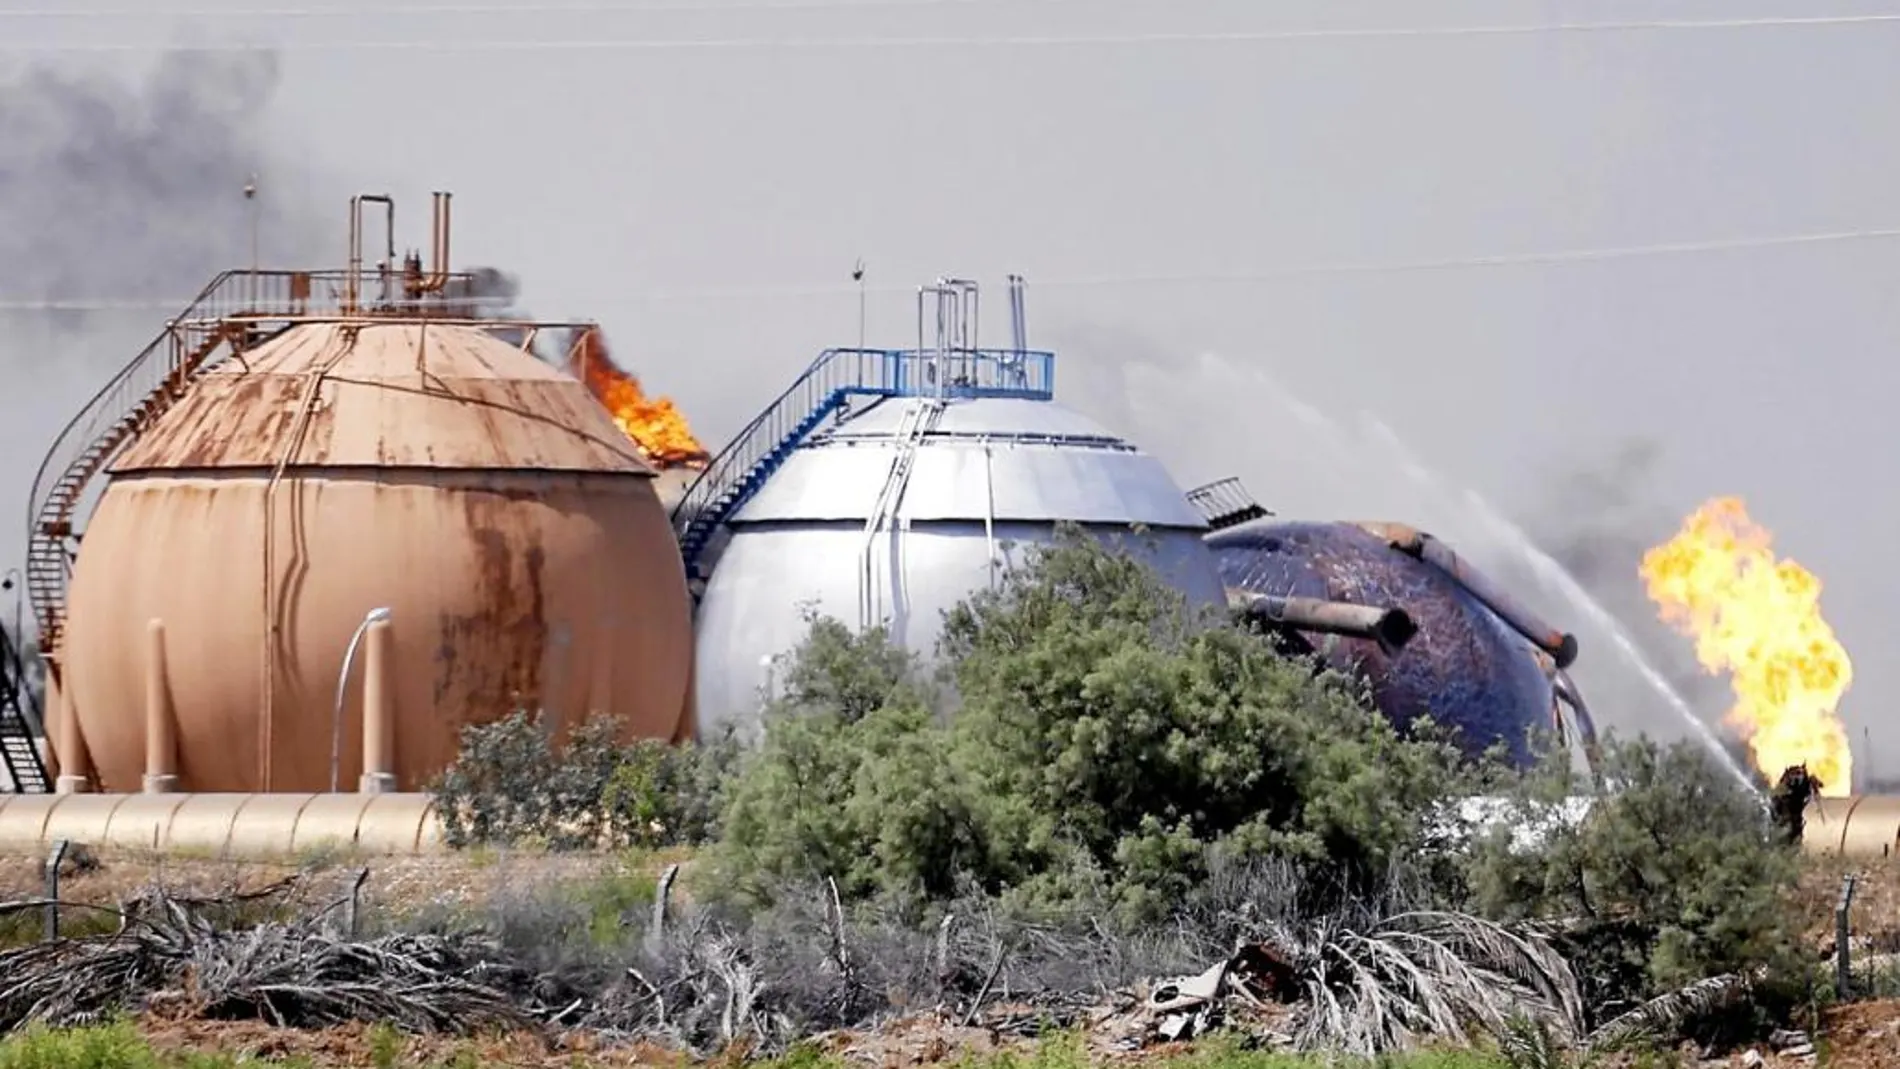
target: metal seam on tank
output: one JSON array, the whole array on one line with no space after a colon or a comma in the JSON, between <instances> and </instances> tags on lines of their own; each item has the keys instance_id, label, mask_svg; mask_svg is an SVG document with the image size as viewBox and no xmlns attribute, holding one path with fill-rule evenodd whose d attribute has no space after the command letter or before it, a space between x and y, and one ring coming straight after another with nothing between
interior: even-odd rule
<instances>
[{"instance_id":1,"label":"metal seam on tank","mask_svg":"<svg viewBox=\"0 0 1900 1069\"><path fill-rule=\"evenodd\" d=\"M190 795L180 794L178 802L170 807L166 814L162 825L155 827L154 832L159 842L169 845L172 840L172 830L178 814L183 808Z\"/></svg>"},{"instance_id":2,"label":"metal seam on tank","mask_svg":"<svg viewBox=\"0 0 1900 1069\"><path fill-rule=\"evenodd\" d=\"M347 329L337 333L347 341L310 376L292 431L263 495L263 526L264 640L262 714L259 731L257 783L264 792L272 787L272 750L274 739L275 653L280 631L275 610L274 498L276 490L307 429L310 415L327 373L350 352L357 334Z\"/></svg>"},{"instance_id":3,"label":"metal seam on tank","mask_svg":"<svg viewBox=\"0 0 1900 1069\"><path fill-rule=\"evenodd\" d=\"M32 837L33 841L37 843L44 841L45 834L55 810L67 799L76 796L72 794L54 796L52 801L42 811L40 815L39 824Z\"/></svg>"},{"instance_id":4,"label":"metal seam on tank","mask_svg":"<svg viewBox=\"0 0 1900 1069\"><path fill-rule=\"evenodd\" d=\"M227 857L235 856L233 847L237 837L236 833L238 826L242 823L245 810L260 797L262 792L252 792L246 794L236 807L230 811L228 821L224 826L220 856Z\"/></svg>"},{"instance_id":5,"label":"metal seam on tank","mask_svg":"<svg viewBox=\"0 0 1900 1069\"><path fill-rule=\"evenodd\" d=\"M584 486L587 482L617 480L654 480L657 476L644 472L591 470L580 468L546 468L495 466L477 467L435 467L420 465L323 464L319 465L294 465L284 470L291 478L374 483L389 482L390 475L411 476L419 484L431 484L457 474L517 476L527 481L574 479ZM113 482L134 485L143 482L192 479L237 482L270 477L274 469L266 466L249 467L179 468L150 468L113 476Z\"/></svg>"},{"instance_id":6,"label":"metal seam on tank","mask_svg":"<svg viewBox=\"0 0 1900 1069\"><path fill-rule=\"evenodd\" d=\"M988 589L995 590L997 575L996 544L994 528L995 514L993 452L991 443L986 438L983 443L986 490L986 508L984 519L986 538Z\"/></svg>"},{"instance_id":7,"label":"metal seam on tank","mask_svg":"<svg viewBox=\"0 0 1900 1069\"><path fill-rule=\"evenodd\" d=\"M396 800L410 796L378 795L372 797L369 803L358 812L353 831L354 842L360 845L363 840L365 827L370 827L379 822L371 819L371 813L381 813L377 806L387 799L392 804L383 806L384 811L391 808ZM415 824L408 835L409 841L408 850L416 853L419 849L422 825L434 804L427 801L422 810L414 815ZM387 822L391 828L397 827L393 816Z\"/></svg>"},{"instance_id":8,"label":"metal seam on tank","mask_svg":"<svg viewBox=\"0 0 1900 1069\"><path fill-rule=\"evenodd\" d=\"M118 841L114 825L120 811L130 799L135 797L142 798L150 796L125 794L120 797L120 801L116 804L106 813L100 833L101 842L112 843Z\"/></svg>"},{"instance_id":9,"label":"metal seam on tank","mask_svg":"<svg viewBox=\"0 0 1900 1069\"><path fill-rule=\"evenodd\" d=\"M318 795L310 794L296 809L289 821L289 833L286 841L289 848L295 850L299 831L303 817Z\"/></svg>"},{"instance_id":10,"label":"metal seam on tank","mask_svg":"<svg viewBox=\"0 0 1900 1069\"><path fill-rule=\"evenodd\" d=\"M583 386L562 375L502 380L490 375L453 376L449 381L490 390L506 385L527 388L536 403L507 405L508 390L485 403L513 411L518 429L510 436L533 447L537 433L556 455L587 454L564 465L582 470L611 466L651 470L606 418ZM188 393L180 408L146 444L135 443L107 473L116 474L153 467L174 467L192 452L185 444L202 438L215 437L220 413L260 407L245 403L246 391L233 391L233 380L267 379L281 386L295 379L299 390L308 374L307 367L297 374L274 373L261 376L210 376ZM475 334L465 338L436 324L429 344L453 353L486 354L486 362L499 361L505 352L539 368L531 357ZM334 332L305 326L281 343L265 343L280 351L272 362L308 365L312 339L327 337ZM393 385L388 376L358 378L334 368L326 378L368 387ZM239 429L245 437L258 438L257 419L250 418ZM286 418L295 401L295 391L281 399ZM282 434L281 425L264 437L274 440ZM223 457L225 448L210 449L210 455ZM240 455L252 446L234 444ZM355 350L360 357L367 342L360 342ZM274 387L267 392L275 400L280 391Z\"/></svg>"},{"instance_id":11,"label":"metal seam on tank","mask_svg":"<svg viewBox=\"0 0 1900 1069\"><path fill-rule=\"evenodd\" d=\"M87 797L107 797L116 799L105 812L100 827L102 837L109 832L113 817L128 799L135 796L130 794L110 795L91 795L71 794L68 798Z\"/></svg>"}]
</instances>

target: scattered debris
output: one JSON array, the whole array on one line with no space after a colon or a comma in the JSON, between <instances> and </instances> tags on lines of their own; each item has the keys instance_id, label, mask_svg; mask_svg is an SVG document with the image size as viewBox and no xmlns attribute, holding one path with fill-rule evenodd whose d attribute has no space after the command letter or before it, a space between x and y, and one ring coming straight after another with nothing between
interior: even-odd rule
<instances>
[{"instance_id":1,"label":"scattered debris","mask_svg":"<svg viewBox=\"0 0 1900 1069\"><path fill-rule=\"evenodd\" d=\"M1815 1064L1818 1057L1814 1045L1806 1032L1797 1030L1775 1030L1769 1037L1770 1046L1778 1053L1786 1057L1795 1059L1810 1065Z\"/></svg>"},{"instance_id":2,"label":"scattered debris","mask_svg":"<svg viewBox=\"0 0 1900 1069\"><path fill-rule=\"evenodd\" d=\"M207 906L229 907L289 888L288 881L260 893L213 902L170 897L156 888L121 905L119 930L110 934L38 943L0 953L0 1033L37 1021L55 1025L89 1024L119 1011L185 1010L207 1018L256 1018L281 1026L321 1026L356 1020L383 1020L417 1033L458 1032L489 1026L532 1028L537 1016L494 986L495 955L478 938L404 935L360 942L332 933L328 910L294 924L267 922L240 929L218 924L207 916ZM0 910L36 905L12 902Z\"/></svg>"}]
</instances>

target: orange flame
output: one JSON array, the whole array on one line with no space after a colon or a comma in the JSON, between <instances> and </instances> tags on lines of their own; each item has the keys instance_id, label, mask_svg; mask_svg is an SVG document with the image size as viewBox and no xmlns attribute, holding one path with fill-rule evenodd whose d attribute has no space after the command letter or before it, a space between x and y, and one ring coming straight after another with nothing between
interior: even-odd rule
<instances>
[{"instance_id":1,"label":"orange flame","mask_svg":"<svg viewBox=\"0 0 1900 1069\"><path fill-rule=\"evenodd\" d=\"M1852 681L1851 659L1820 612L1821 581L1793 560L1777 560L1771 548L1772 534L1751 520L1739 498L1710 499L1686 519L1674 539L1645 553L1639 571L1663 620L1695 640L1697 660L1712 673L1728 671L1736 703L1725 718L1746 740L1757 767L1773 784L1788 767L1803 764L1821 781L1823 795L1843 796L1851 789L1852 756L1847 733L1836 709Z\"/></svg>"},{"instance_id":2,"label":"orange flame","mask_svg":"<svg viewBox=\"0 0 1900 1069\"><path fill-rule=\"evenodd\" d=\"M649 461L660 467L704 466L710 455L692 433L685 418L672 400L664 397L650 398L645 394L637 377L617 367L599 330L585 332L570 357L568 371L585 384L625 434Z\"/></svg>"}]
</instances>

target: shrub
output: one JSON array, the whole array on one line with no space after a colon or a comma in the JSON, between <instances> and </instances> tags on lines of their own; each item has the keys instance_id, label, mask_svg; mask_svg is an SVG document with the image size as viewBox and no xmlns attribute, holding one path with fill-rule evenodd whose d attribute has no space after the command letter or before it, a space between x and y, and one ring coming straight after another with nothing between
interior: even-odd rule
<instances>
[{"instance_id":1,"label":"shrub","mask_svg":"<svg viewBox=\"0 0 1900 1069\"><path fill-rule=\"evenodd\" d=\"M997 862L1009 879L1060 896L1065 854L1107 874L1116 904L1130 917L1150 916L1205 878L1214 852L1240 859L1277 855L1325 865L1348 895L1371 890L1399 854L1422 849L1462 778L1458 753L1423 723L1409 740L1369 707L1357 683L1279 654L1261 637L1190 610L1184 597L1132 556L1069 535L994 591L982 592L949 615L945 641L963 702L955 728L959 761L985 809Z\"/></svg>"},{"instance_id":2,"label":"shrub","mask_svg":"<svg viewBox=\"0 0 1900 1069\"><path fill-rule=\"evenodd\" d=\"M1603 773L1610 788L1582 820L1557 820L1553 809L1562 795L1583 792L1569 774L1568 762L1551 762L1521 783L1507 824L1547 829L1533 849L1512 849L1513 828L1501 828L1487 836L1473 853L1472 887L1478 908L1494 916L1562 921L1569 954L1587 980L1591 1001L1602 1017L1703 979L1722 975L1791 977L1801 975L1790 898L1798 875L1797 858L1757 797L1741 787L1693 741L1664 746L1650 739L1621 740L1609 735L1603 742Z\"/></svg>"},{"instance_id":3,"label":"shrub","mask_svg":"<svg viewBox=\"0 0 1900 1069\"><path fill-rule=\"evenodd\" d=\"M429 786L442 815L445 837L451 846L539 844L555 850L601 847L656 847L704 842L714 836L728 771L737 759L737 743L728 737L677 747L647 738L619 744L619 725L613 718L596 714L575 729L558 754L540 719L519 711L497 722L464 728L457 760Z\"/></svg>"},{"instance_id":4,"label":"shrub","mask_svg":"<svg viewBox=\"0 0 1900 1069\"><path fill-rule=\"evenodd\" d=\"M1424 849L1460 778L1456 749L1435 741L1401 739L1345 679L1278 655L1265 640L1195 612L1139 559L1068 530L993 590L980 593L948 615L942 650L959 704L952 726L937 714L944 705L910 660L876 631L857 637L836 621L818 620L794 658L787 697L768 710L763 745L734 788L720 858L725 887L759 897L775 881L832 876L846 897L941 901L965 880L1029 908L1098 899L1125 921L1154 920L1207 876L1217 857L1240 861L1276 854L1329 865L1334 890L1361 894L1403 853Z\"/></svg>"}]
</instances>

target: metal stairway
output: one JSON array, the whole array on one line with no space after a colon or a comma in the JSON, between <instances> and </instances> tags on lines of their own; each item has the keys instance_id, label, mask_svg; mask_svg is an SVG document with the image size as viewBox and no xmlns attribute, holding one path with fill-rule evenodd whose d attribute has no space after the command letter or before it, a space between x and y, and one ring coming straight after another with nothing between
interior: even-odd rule
<instances>
[{"instance_id":1,"label":"metal stairway","mask_svg":"<svg viewBox=\"0 0 1900 1069\"><path fill-rule=\"evenodd\" d=\"M703 557L712 538L802 443L854 398L926 397L950 398L1005 397L1047 401L1053 397L1054 353L1043 351L970 349L953 352L921 349L911 350L831 349L821 354L799 378L733 438L704 469L671 512L689 583L706 581ZM953 356L959 375L955 381L942 381L939 372Z\"/></svg>"},{"instance_id":2,"label":"metal stairway","mask_svg":"<svg viewBox=\"0 0 1900 1069\"><path fill-rule=\"evenodd\" d=\"M95 476L177 399L197 376L218 362L219 351L228 340L240 349L250 339L250 331L208 325L224 305L234 305L242 296L229 291L242 288L236 282L252 283L251 272L225 272L216 277L168 327L129 363L71 421L51 448L37 475L29 503L28 555L24 574L27 593L40 628L40 647L50 673L57 673L57 655L66 615L66 592L79 535L76 523L83 497Z\"/></svg>"},{"instance_id":3,"label":"metal stairway","mask_svg":"<svg viewBox=\"0 0 1900 1069\"><path fill-rule=\"evenodd\" d=\"M893 437L895 452L887 478L866 520L860 564L860 630L867 630L879 622L875 569L876 536L882 531L896 525L896 512L903 499L918 451L943 414L944 402L936 397L917 400L903 415Z\"/></svg>"},{"instance_id":4,"label":"metal stairway","mask_svg":"<svg viewBox=\"0 0 1900 1069\"><path fill-rule=\"evenodd\" d=\"M28 556L24 571L27 594L40 629L39 649L50 678L57 683L71 569L91 506L86 493L119 454L152 425L202 375L229 358L312 318L355 318L399 307L421 307L414 295L393 296L398 283L413 291L415 279L397 279L388 268L381 272L382 295L373 304L362 290L366 277L360 262L360 232L352 231L352 268L345 270L236 269L220 273L68 423L49 450L35 478L28 505ZM443 280L466 282L466 276L441 274ZM451 304L449 319L464 316ZM394 264L393 235L387 262Z\"/></svg>"},{"instance_id":5,"label":"metal stairway","mask_svg":"<svg viewBox=\"0 0 1900 1069\"><path fill-rule=\"evenodd\" d=\"M0 761L11 782L12 789L20 793L46 793L50 788L50 780L36 740L44 735L43 722L26 678L27 663L23 652L5 628L0 628Z\"/></svg>"}]
</instances>

